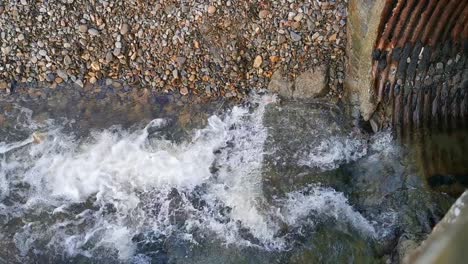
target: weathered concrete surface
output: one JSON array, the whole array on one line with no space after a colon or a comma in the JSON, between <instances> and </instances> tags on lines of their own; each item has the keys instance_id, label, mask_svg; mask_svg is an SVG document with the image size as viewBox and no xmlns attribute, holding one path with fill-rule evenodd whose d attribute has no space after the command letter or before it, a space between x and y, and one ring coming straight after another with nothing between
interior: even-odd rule
<instances>
[{"instance_id":1,"label":"weathered concrete surface","mask_svg":"<svg viewBox=\"0 0 468 264\"><path fill-rule=\"evenodd\" d=\"M369 120L376 109L377 105L374 92L372 86L372 76L371 72L372 64L372 53L378 36L381 12L385 4L385 0L350 0L349 4L348 19L348 40L347 53L348 59L346 72L347 76L345 80L345 92L352 105L357 106L361 114L365 120ZM352 113L357 116L360 113Z\"/></svg>"},{"instance_id":2,"label":"weathered concrete surface","mask_svg":"<svg viewBox=\"0 0 468 264\"><path fill-rule=\"evenodd\" d=\"M424 243L410 255L405 259L404 263L426 264L435 263L443 263L447 264L454 263L465 263L468 259L468 252L467 248L468 242L468 191L465 191L461 196L454 204L444 218L437 224L432 233Z\"/></svg>"}]
</instances>

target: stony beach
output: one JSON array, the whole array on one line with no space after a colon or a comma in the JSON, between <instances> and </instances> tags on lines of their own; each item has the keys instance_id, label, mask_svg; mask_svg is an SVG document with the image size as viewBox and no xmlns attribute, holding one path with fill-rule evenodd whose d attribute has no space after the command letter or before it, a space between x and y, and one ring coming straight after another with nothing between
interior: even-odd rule
<instances>
[{"instance_id":1,"label":"stony beach","mask_svg":"<svg viewBox=\"0 0 468 264\"><path fill-rule=\"evenodd\" d=\"M32 84L52 89L71 84L78 89L98 93L105 87L112 87L118 95L122 90L134 89L140 95L151 93L177 93L202 97L219 97L243 99L251 89L272 88L271 79L286 86L294 82L298 85L316 81L317 77L306 73L317 73L326 95L341 95L344 73L346 34L347 0L325 1L312 0L302 1L285 0L273 1L163 1L126 0L122 1L78 1L74 0L46 1L19 0L0 3L0 94L8 94Z\"/></svg>"}]
</instances>

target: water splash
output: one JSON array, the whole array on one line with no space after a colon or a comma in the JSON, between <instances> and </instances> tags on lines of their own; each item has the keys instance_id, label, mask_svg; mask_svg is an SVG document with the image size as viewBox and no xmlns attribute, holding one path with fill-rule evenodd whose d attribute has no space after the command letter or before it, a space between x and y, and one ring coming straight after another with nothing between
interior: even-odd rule
<instances>
[{"instance_id":1,"label":"water splash","mask_svg":"<svg viewBox=\"0 0 468 264\"><path fill-rule=\"evenodd\" d=\"M114 128L92 133L90 137L84 140L62 131L60 127L50 126L45 139L41 144L31 144L31 139L15 143L1 142L0 185L0 201L7 219L21 217L23 222L14 235L16 248L23 257L36 248L72 256L78 255L91 256L103 249L116 250L121 259L130 259L137 249L136 238L141 234L152 234L162 238L173 236L197 243L197 234L215 235L227 244L255 246L270 250L288 250L288 240L281 233L281 228L284 224L294 227L311 224L308 216L315 214L347 222L364 233L373 236L375 232L372 224L350 206L344 195L329 188L307 186L304 190L289 193L285 198L267 202L262 192L262 177L263 147L269 131L262 124L265 108L276 99L269 95L253 97L250 107L235 107L222 118L217 116L209 117L207 127L196 131L191 139L178 144L168 140L158 133L167 124L165 119L154 119L144 129L132 132ZM365 154L365 152L348 153L348 148L355 149L359 142L338 138L319 146L319 150L328 150L330 155L312 154L303 159L327 169ZM7 205L7 201L13 200L13 195L22 199ZM346 152L335 152L341 147Z\"/></svg>"}]
</instances>

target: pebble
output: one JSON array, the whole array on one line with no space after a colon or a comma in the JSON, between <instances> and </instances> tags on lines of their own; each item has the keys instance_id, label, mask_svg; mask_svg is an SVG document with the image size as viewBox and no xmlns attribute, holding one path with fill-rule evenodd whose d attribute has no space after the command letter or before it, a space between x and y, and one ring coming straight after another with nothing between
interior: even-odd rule
<instances>
[{"instance_id":1,"label":"pebble","mask_svg":"<svg viewBox=\"0 0 468 264\"><path fill-rule=\"evenodd\" d=\"M269 13L269 11L267 10L261 10L259 13L259 18L264 19L268 17Z\"/></svg>"},{"instance_id":2,"label":"pebble","mask_svg":"<svg viewBox=\"0 0 468 264\"><path fill-rule=\"evenodd\" d=\"M87 25L82 24L82 26L81 24L78 28L79 32L84 33L88 31Z\"/></svg>"},{"instance_id":3,"label":"pebble","mask_svg":"<svg viewBox=\"0 0 468 264\"><path fill-rule=\"evenodd\" d=\"M301 36L298 34L292 31L290 33L291 39L295 42L297 42L301 40Z\"/></svg>"},{"instance_id":4,"label":"pebble","mask_svg":"<svg viewBox=\"0 0 468 264\"><path fill-rule=\"evenodd\" d=\"M68 75L65 71L61 70L57 70L57 75L62 79L66 81L68 79Z\"/></svg>"},{"instance_id":5,"label":"pebble","mask_svg":"<svg viewBox=\"0 0 468 264\"><path fill-rule=\"evenodd\" d=\"M178 67L182 67L184 64L186 60L186 58L181 56L179 56L176 58L176 62L178 66Z\"/></svg>"},{"instance_id":6,"label":"pebble","mask_svg":"<svg viewBox=\"0 0 468 264\"><path fill-rule=\"evenodd\" d=\"M91 29L88 29L88 33L92 36L97 36L99 35L99 31L93 28L89 28Z\"/></svg>"},{"instance_id":7,"label":"pebble","mask_svg":"<svg viewBox=\"0 0 468 264\"><path fill-rule=\"evenodd\" d=\"M129 25L125 23L123 24L122 25L120 29L120 34L122 35L126 35L128 33L129 29Z\"/></svg>"},{"instance_id":8,"label":"pebble","mask_svg":"<svg viewBox=\"0 0 468 264\"><path fill-rule=\"evenodd\" d=\"M183 95L187 95L188 93L188 89L186 87L182 87L180 90L180 94Z\"/></svg>"},{"instance_id":9,"label":"pebble","mask_svg":"<svg viewBox=\"0 0 468 264\"><path fill-rule=\"evenodd\" d=\"M33 14L30 9L35 1L17 0L16 4L0 3L0 17L9 19L0 19L0 30L1 54L7 54L9 63L0 73L5 80L16 78L22 67L27 68L22 79L29 82L49 80L54 83L57 77L64 81L73 81L81 86L108 79L120 82L123 87L130 87L124 80L140 80L133 85L151 89L155 91L193 90L193 94L213 96L231 96L242 99L250 89L267 87L274 72L282 68L292 78L316 66L325 63L336 72L343 72L348 0L318 1L259 1L253 9L242 1L158 1L154 4L144 1L92 1L85 5L79 1L61 0L55 5L48 5L38 2L36 18L31 18ZM345 76L337 76L329 84L339 83ZM56 70L61 70L68 75L58 74ZM39 23L31 23L35 19Z\"/></svg>"},{"instance_id":10,"label":"pebble","mask_svg":"<svg viewBox=\"0 0 468 264\"><path fill-rule=\"evenodd\" d=\"M208 13L210 14L214 14L216 11L216 7L214 6L209 6L208 9Z\"/></svg>"},{"instance_id":11,"label":"pebble","mask_svg":"<svg viewBox=\"0 0 468 264\"><path fill-rule=\"evenodd\" d=\"M263 60L261 56L259 55L258 54L254 60L253 67L256 68L260 68L262 64Z\"/></svg>"}]
</instances>

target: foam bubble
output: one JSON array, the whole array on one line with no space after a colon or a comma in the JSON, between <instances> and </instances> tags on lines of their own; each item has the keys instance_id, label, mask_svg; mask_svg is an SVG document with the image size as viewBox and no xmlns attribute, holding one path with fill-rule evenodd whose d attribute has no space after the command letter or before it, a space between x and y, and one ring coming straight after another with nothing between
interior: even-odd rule
<instances>
[{"instance_id":1,"label":"foam bubble","mask_svg":"<svg viewBox=\"0 0 468 264\"><path fill-rule=\"evenodd\" d=\"M64 132L58 127L50 126L43 142L39 144L30 144L31 139L15 143L1 142L3 158L0 169L0 200L11 194L10 186L14 183L24 183L26 187L14 190L26 201L7 206L7 210L27 219L23 227L16 232L15 239L18 250L24 255L34 248L39 241L45 242L48 250L55 250L57 254L91 256L102 248L115 249L122 260L134 258L143 264L147 259L141 256L135 256L136 248L134 238L143 233L152 233L164 237L173 236L196 243L193 232L203 232L215 235L227 244L258 246L268 250L284 250L288 248L287 240L280 233L282 224L296 227L310 223L308 216L316 214L346 222L365 233L371 235L375 232L369 222L349 205L344 195L329 188L308 187L300 191L290 193L284 198L268 202L263 195L262 180L263 147L269 133L263 125L263 115L268 104L275 102L274 96L255 96L251 101L252 107L235 107L223 117L213 116L208 119L208 126L195 132L192 138L178 144L157 135L167 123L165 119L154 119L144 129L133 132L113 128L93 133L85 141ZM346 138L335 138L324 142L307 157L308 164L328 169L364 155L365 151L360 149L362 142Z\"/></svg>"}]
</instances>

